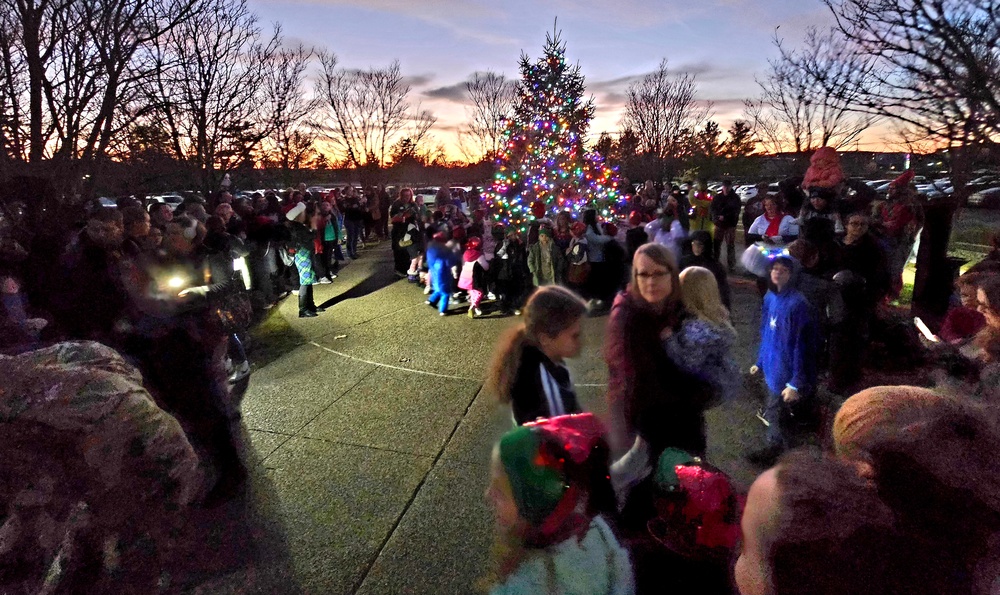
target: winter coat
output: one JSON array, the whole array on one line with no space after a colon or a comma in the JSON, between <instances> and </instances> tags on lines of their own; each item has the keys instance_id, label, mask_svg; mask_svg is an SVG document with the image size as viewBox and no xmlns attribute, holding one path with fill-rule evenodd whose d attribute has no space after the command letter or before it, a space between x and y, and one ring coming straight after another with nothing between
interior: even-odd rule
<instances>
[{"instance_id":1,"label":"winter coat","mask_svg":"<svg viewBox=\"0 0 1000 595\"><path fill-rule=\"evenodd\" d=\"M627 551L619 544L610 528L601 516L593 518L587 532L580 538L572 537L543 549L530 552L514 572L507 576L503 583L493 586L489 595L531 595L552 593L562 595L631 595L635 593L634 575Z\"/></svg>"},{"instance_id":2,"label":"winter coat","mask_svg":"<svg viewBox=\"0 0 1000 595\"><path fill-rule=\"evenodd\" d=\"M618 294L610 312L603 355L608 367L608 401L612 439L617 447L629 448L637 434L642 436L656 453L671 445L694 453L703 453L705 446L703 408L712 393L707 384L684 372L668 355L660 338L661 332L668 327L675 327L681 319L680 304L668 304L666 311L657 313L641 298L628 291Z\"/></svg>"},{"instance_id":3,"label":"winter coat","mask_svg":"<svg viewBox=\"0 0 1000 595\"><path fill-rule=\"evenodd\" d=\"M781 215L777 237L790 238L799 234L798 224L797 220L789 215ZM765 215L762 214L756 218L747 231L748 235L775 237L773 236L768 236L767 231L770 223Z\"/></svg>"},{"instance_id":4,"label":"winter coat","mask_svg":"<svg viewBox=\"0 0 1000 595\"><path fill-rule=\"evenodd\" d=\"M569 370L564 365L555 363L540 350L532 345L525 344L510 395L514 420L518 425L534 421L540 417L545 418L582 412L576 396Z\"/></svg>"},{"instance_id":5,"label":"winter coat","mask_svg":"<svg viewBox=\"0 0 1000 595\"><path fill-rule=\"evenodd\" d=\"M458 287L462 289L469 290L476 289L485 291L486 285L485 272L489 269L490 263L486 258L484 253L479 250L467 249L464 253L462 259L463 263L458 282Z\"/></svg>"},{"instance_id":6,"label":"winter coat","mask_svg":"<svg viewBox=\"0 0 1000 595\"><path fill-rule=\"evenodd\" d=\"M793 387L802 395L814 394L817 383L818 330L812 307L796 286L798 271L794 271L790 283L779 293L771 290L765 295L761 319L761 341L756 365L763 371L765 382L772 392L779 393L787 386Z\"/></svg>"},{"instance_id":7,"label":"winter coat","mask_svg":"<svg viewBox=\"0 0 1000 595\"><path fill-rule=\"evenodd\" d=\"M887 258L885 253L871 234L866 233L859 240L852 244L843 243L841 253L841 267L854 273L865 279L865 294L869 302L873 304L889 293L891 284Z\"/></svg>"},{"instance_id":8,"label":"winter coat","mask_svg":"<svg viewBox=\"0 0 1000 595\"><path fill-rule=\"evenodd\" d=\"M844 234L845 230L839 213L830 207L825 211L818 211L813 208L811 204L805 203L801 209L797 223L800 228L805 227L807 221L814 218L819 218L826 219L832 222L835 234Z\"/></svg>"},{"instance_id":9,"label":"winter coat","mask_svg":"<svg viewBox=\"0 0 1000 595\"><path fill-rule=\"evenodd\" d=\"M436 290L451 293L454 287L454 278L452 274L452 268L458 265L460 261L459 256L452 250L442 243L433 241L427 246L426 259L432 288Z\"/></svg>"},{"instance_id":10,"label":"winter coat","mask_svg":"<svg viewBox=\"0 0 1000 595\"><path fill-rule=\"evenodd\" d=\"M741 200L738 194L734 190L727 193L718 193L712 200L710 208L710 214L712 221L716 226L726 228L731 228L736 226L742 206Z\"/></svg>"},{"instance_id":11,"label":"winter coat","mask_svg":"<svg viewBox=\"0 0 1000 595\"><path fill-rule=\"evenodd\" d=\"M595 232L593 228L588 225L586 229L585 237L587 241L588 253L588 260L592 263L603 263L605 260L605 245L614 240L613 237L601 233Z\"/></svg>"},{"instance_id":12,"label":"winter coat","mask_svg":"<svg viewBox=\"0 0 1000 595\"><path fill-rule=\"evenodd\" d=\"M733 355L736 333L731 329L694 317L684 319L679 329L670 336L664 343L667 354L682 370L709 384L714 392L712 403L717 404L731 400L737 396L741 385L741 376Z\"/></svg>"},{"instance_id":13,"label":"winter coat","mask_svg":"<svg viewBox=\"0 0 1000 595\"><path fill-rule=\"evenodd\" d=\"M627 262L631 263L634 257L635 252L644 244L649 242L649 237L643 226L637 226L626 231L626 250Z\"/></svg>"},{"instance_id":14,"label":"winter coat","mask_svg":"<svg viewBox=\"0 0 1000 595\"><path fill-rule=\"evenodd\" d=\"M497 247L492 265L495 269L496 280L500 282L519 282L526 278L526 253L522 242L508 239L504 239Z\"/></svg>"},{"instance_id":15,"label":"winter coat","mask_svg":"<svg viewBox=\"0 0 1000 595\"><path fill-rule=\"evenodd\" d=\"M681 243L687 235L680 223L677 219L673 219L665 230L663 218L652 221L646 224L645 229L650 241L658 243L666 247L673 253L676 260L679 260Z\"/></svg>"},{"instance_id":16,"label":"winter coat","mask_svg":"<svg viewBox=\"0 0 1000 595\"><path fill-rule=\"evenodd\" d=\"M539 287L543 285L563 283L565 275L566 260L562 251L554 241L550 241L549 246L550 258L548 270L543 270L543 263L542 252L544 248L541 242L532 245L528 250L527 265L532 275L534 285Z\"/></svg>"}]
</instances>

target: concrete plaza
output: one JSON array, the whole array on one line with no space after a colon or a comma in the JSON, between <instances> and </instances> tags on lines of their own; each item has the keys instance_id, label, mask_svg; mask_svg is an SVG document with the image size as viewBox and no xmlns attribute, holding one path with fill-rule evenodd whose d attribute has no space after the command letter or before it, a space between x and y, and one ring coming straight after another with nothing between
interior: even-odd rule
<instances>
[{"instance_id":1,"label":"concrete plaza","mask_svg":"<svg viewBox=\"0 0 1000 595\"><path fill-rule=\"evenodd\" d=\"M316 319L299 319L294 297L285 300L255 337L256 366L242 408L243 448L252 474L246 496L214 511L196 511L186 531L181 568L171 575L172 587L190 593L347 594L472 593L485 570L492 540L492 516L483 496L492 444L511 426L510 414L481 391L484 372L499 332L519 319L489 316L471 321L459 305L447 318L426 306L419 288L394 276L387 242L366 249L332 284L316 286L316 301L328 309ZM740 458L745 451L760 446L763 429L754 416L757 404L749 389L740 401L709 411L709 460L748 486L756 472ZM600 353L607 316L586 319L584 352L570 364L584 408L603 415L606 369ZM744 371L754 360L760 303L752 283L733 277L734 321L740 334L738 360Z\"/></svg>"}]
</instances>

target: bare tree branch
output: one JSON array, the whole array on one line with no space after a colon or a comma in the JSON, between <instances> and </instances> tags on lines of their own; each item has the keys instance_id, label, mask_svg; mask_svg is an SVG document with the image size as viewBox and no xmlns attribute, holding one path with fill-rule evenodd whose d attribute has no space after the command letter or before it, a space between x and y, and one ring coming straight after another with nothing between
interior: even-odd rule
<instances>
[{"instance_id":1,"label":"bare tree branch","mask_svg":"<svg viewBox=\"0 0 1000 595\"><path fill-rule=\"evenodd\" d=\"M661 160L679 157L687 151L685 138L691 134L698 125L708 117L712 107L700 104L696 99L696 78L693 74L671 75L667 68L667 60L663 59L656 71L631 84L627 91L627 101L622 120L622 128L631 130L638 138L640 151L652 155Z\"/></svg>"},{"instance_id":2,"label":"bare tree branch","mask_svg":"<svg viewBox=\"0 0 1000 595\"><path fill-rule=\"evenodd\" d=\"M465 85L471 105L466 111L470 121L459 132L460 148L468 161L473 162L494 158L500 151L508 121L512 116L518 90L516 81L507 80L504 75L488 71L484 73L476 72Z\"/></svg>"},{"instance_id":3,"label":"bare tree branch","mask_svg":"<svg viewBox=\"0 0 1000 595\"><path fill-rule=\"evenodd\" d=\"M763 79L757 81L762 91L761 102L779 124L786 139L781 144L793 148L796 153L809 152L823 146L842 148L855 141L875 120L874 114L858 113L861 100L873 83L874 60L854 51L853 46L836 31L821 32L815 28L809 28L803 47L798 50L789 50L780 38L775 37L774 42L780 53L779 59L769 61L770 69Z\"/></svg>"}]
</instances>

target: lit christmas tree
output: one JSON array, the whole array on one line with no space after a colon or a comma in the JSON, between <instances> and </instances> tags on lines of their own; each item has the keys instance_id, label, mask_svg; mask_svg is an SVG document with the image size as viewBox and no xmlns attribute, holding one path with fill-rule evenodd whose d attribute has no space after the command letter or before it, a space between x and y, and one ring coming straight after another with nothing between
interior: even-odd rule
<instances>
[{"instance_id":1,"label":"lit christmas tree","mask_svg":"<svg viewBox=\"0 0 1000 595\"><path fill-rule=\"evenodd\" d=\"M584 100L584 79L579 66L568 66L565 60L565 45L556 34L546 36L543 57L534 63L522 52L519 66L522 76L519 86L520 98L505 134L505 145L497 158L497 173L485 199L490 206L495 221L504 225L513 225L524 231L533 220L554 217L559 211L568 210L578 219L585 208L594 208L605 218L619 217L625 207L616 170L605 164L599 154L585 152L584 143L588 127L594 112L593 99Z\"/></svg>"}]
</instances>

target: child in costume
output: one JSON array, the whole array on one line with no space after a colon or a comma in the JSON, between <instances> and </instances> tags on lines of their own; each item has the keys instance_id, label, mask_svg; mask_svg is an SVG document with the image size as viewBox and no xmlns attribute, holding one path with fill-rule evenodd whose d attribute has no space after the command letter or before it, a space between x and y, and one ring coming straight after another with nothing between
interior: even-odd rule
<instances>
[{"instance_id":1,"label":"child in costume","mask_svg":"<svg viewBox=\"0 0 1000 595\"><path fill-rule=\"evenodd\" d=\"M481 237L473 236L469 240L462 258L463 262L458 282L458 287L469 291L470 303L468 314L470 318L482 315L482 311L479 307L483 299L487 284L486 273L491 265L481 248Z\"/></svg>"},{"instance_id":2,"label":"child in costume","mask_svg":"<svg viewBox=\"0 0 1000 595\"><path fill-rule=\"evenodd\" d=\"M551 285L540 288L532 294L524 308L524 321L506 332L500 339L488 372L488 390L496 395L501 403L510 403L515 423L522 424L544 418L581 411L569 372L563 361L579 354L581 323L588 310L581 298L568 289Z\"/></svg>"},{"instance_id":3,"label":"child in costume","mask_svg":"<svg viewBox=\"0 0 1000 595\"><path fill-rule=\"evenodd\" d=\"M487 579L490 595L542 593L632 595L635 591L633 573L627 552L620 544L600 513L613 507L613 496L607 479L609 450L600 423L589 414L559 417L516 428L505 435L494 448L490 483L486 495L496 514L497 541L494 550L494 566Z\"/></svg>"},{"instance_id":4,"label":"child in costume","mask_svg":"<svg viewBox=\"0 0 1000 595\"><path fill-rule=\"evenodd\" d=\"M457 254L446 244L448 237L444 232L436 232L427 248L426 258L428 266L429 281L433 291L425 303L439 309L440 316L446 316L450 297L452 293L454 280L452 269L459 261Z\"/></svg>"}]
</instances>

